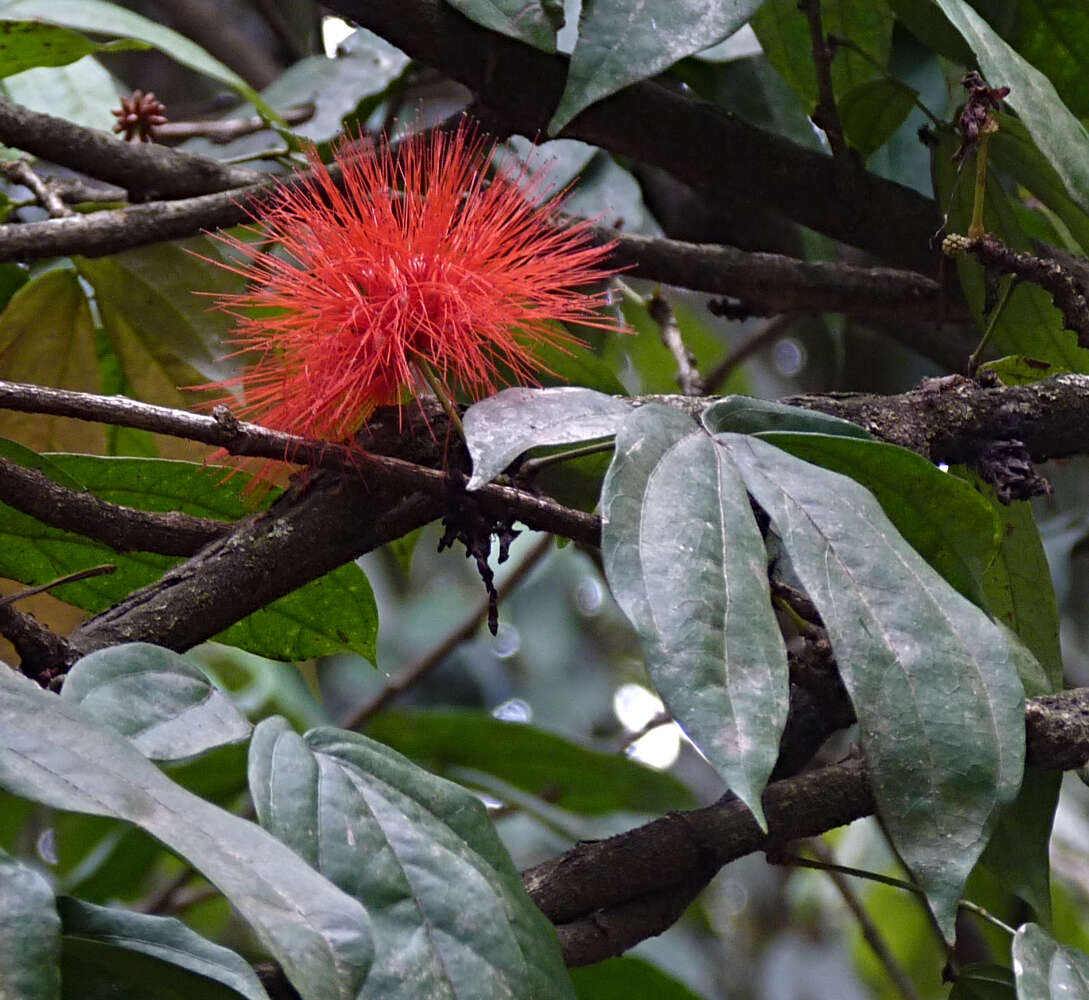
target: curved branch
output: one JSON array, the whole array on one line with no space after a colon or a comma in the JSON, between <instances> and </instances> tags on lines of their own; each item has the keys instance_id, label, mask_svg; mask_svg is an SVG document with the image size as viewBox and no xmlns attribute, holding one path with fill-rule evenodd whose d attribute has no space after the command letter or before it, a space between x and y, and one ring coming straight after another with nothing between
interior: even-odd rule
<instances>
[{"instance_id":1,"label":"curved branch","mask_svg":"<svg viewBox=\"0 0 1089 1000\"><path fill-rule=\"evenodd\" d=\"M124 142L107 132L85 128L74 123L0 100L0 143L125 188L135 202L162 198L182 198L236 188L262 180L262 173L248 168L225 165L213 160L150 144Z\"/></svg>"},{"instance_id":2,"label":"curved branch","mask_svg":"<svg viewBox=\"0 0 1089 1000\"><path fill-rule=\"evenodd\" d=\"M814 836L874 813L875 801L866 766L860 757L852 757L838 764L769 785L762 798L770 832L763 835L749 811L737 800L723 800L703 809L671 814L617 836L584 843L523 873L524 884L534 901L556 925L568 965L589 964L617 954L670 925L663 922L690 900L723 865L753 852L774 849L793 839ZM1089 761L1089 689L1082 688L1028 702L1026 711L1027 763L1046 769L1072 769Z\"/></svg>"}]
</instances>

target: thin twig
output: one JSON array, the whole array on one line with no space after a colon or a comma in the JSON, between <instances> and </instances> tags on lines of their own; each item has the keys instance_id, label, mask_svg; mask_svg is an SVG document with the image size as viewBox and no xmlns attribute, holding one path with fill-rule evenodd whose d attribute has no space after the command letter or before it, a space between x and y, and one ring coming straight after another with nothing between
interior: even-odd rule
<instances>
[{"instance_id":1,"label":"thin twig","mask_svg":"<svg viewBox=\"0 0 1089 1000\"><path fill-rule=\"evenodd\" d=\"M222 144L272 127L266 119L256 115L248 118L195 120L163 123L155 128L155 142L168 145L199 137L217 144ZM314 114L315 105L310 103L277 112L289 126L307 122Z\"/></svg>"},{"instance_id":2,"label":"thin twig","mask_svg":"<svg viewBox=\"0 0 1089 1000\"><path fill-rule=\"evenodd\" d=\"M673 357L677 367L676 381L683 394L689 396L699 396L704 394L706 388L699 374L695 357L684 343L672 306L657 290L647 305L648 311L652 319L658 324L661 340Z\"/></svg>"},{"instance_id":3,"label":"thin twig","mask_svg":"<svg viewBox=\"0 0 1089 1000\"><path fill-rule=\"evenodd\" d=\"M118 566L111 564L104 564L67 574L42 585L25 589L0 599L0 607L8 606L17 602L48 591L60 586L104 575L114 574Z\"/></svg>"},{"instance_id":4,"label":"thin twig","mask_svg":"<svg viewBox=\"0 0 1089 1000\"><path fill-rule=\"evenodd\" d=\"M488 617L491 601L485 597L467 616L428 651L389 680L380 692L363 704L347 713L338 724L342 729L355 730L387 706L398 695L419 682L438 666L463 642L471 638ZM530 571L553 547L552 535L543 535L525 555L497 588L497 602L506 598L522 581Z\"/></svg>"},{"instance_id":5,"label":"thin twig","mask_svg":"<svg viewBox=\"0 0 1089 1000\"><path fill-rule=\"evenodd\" d=\"M814 839L809 842L809 848L819 861L828 866L825 870L857 922L864 938L878 960L885 969L895 987L906 1000L919 1000L918 992L876 925L866 911L861 900L843 873L837 870L832 852L822 841Z\"/></svg>"},{"instance_id":6,"label":"thin twig","mask_svg":"<svg viewBox=\"0 0 1089 1000\"><path fill-rule=\"evenodd\" d=\"M824 36L821 13L820 0L802 0L799 6L808 19L818 92L818 104L812 116L813 120L826 134L834 159L842 168L840 174L841 180L848 181L855 165L845 139L835 99L831 73L831 63L834 52Z\"/></svg>"},{"instance_id":7,"label":"thin twig","mask_svg":"<svg viewBox=\"0 0 1089 1000\"><path fill-rule=\"evenodd\" d=\"M48 212L50 216L56 218L69 217L75 214L64 202L61 196L51 183L37 174L25 159L0 163L0 170L8 179L29 189Z\"/></svg>"}]
</instances>

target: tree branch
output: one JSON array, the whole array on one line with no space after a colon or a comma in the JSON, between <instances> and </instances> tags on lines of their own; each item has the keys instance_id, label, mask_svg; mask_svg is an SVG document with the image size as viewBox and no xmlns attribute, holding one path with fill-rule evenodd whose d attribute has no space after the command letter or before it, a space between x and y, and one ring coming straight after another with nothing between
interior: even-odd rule
<instances>
[{"instance_id":1,"label":"tree branch","mask_svg":"<svg viewBox=\"0 0 1089 1000\"><path fill-rule=\"evenodd\" d=\"M763 835L749 811L737 800L723 800L703 809L671 814L607 840L586 842L523 873L524 884L534 901L556 925L568 965L589 964L617 954L667 927L682 908L724 864L753 852L779 848L788 841L815 836L875 812L875 802L866 766L860 757L852 756L843 762L769 785L762 798L770 832ZM1089 761L1089 689L1082 688L1028 702L1026 711L1027 763L1044 769L1072 769Z\"/></svg>"},{"instance_id":2,"label":"tree branch","mask_svg":"<svg viewBox=\"0 0 1089 1000\"><path fill-rule=\"evenodd\" d=\"M941 222L936 204L912 190L860 170L850 192L838 192L835 180L836 165L830 157L746 124L733 115L672 88L660 79L636 83L585 110L560 133L655 166L702 191L709 202L715 202L718 190L757 203L841 241L862 248L889 263L933 275L937 269L937 256L928 243ZM382 36L407 54L469 87L477 96L487 127L501 135L505 131L530 136L543 135L561 94L567 74L567 57L550 55L474 24L441 0L331 0L328 8Z\"/></svg>"},{"instance_id":3,"label":"tree branch","mask_svg":"<svg viewBox=\"0 0 1089 1000\"><path fill-rule=\"evenodd\" d=\"M245 186L263 180L263 174L249 168L225 165L215 161L148 143L126 143L104 131L85 128L63 119L39 113L6 101L0 101L0 142L42 158L125 188L133 201L146 201L158 198L183 198Z\"/></svg>"}]
</instances>

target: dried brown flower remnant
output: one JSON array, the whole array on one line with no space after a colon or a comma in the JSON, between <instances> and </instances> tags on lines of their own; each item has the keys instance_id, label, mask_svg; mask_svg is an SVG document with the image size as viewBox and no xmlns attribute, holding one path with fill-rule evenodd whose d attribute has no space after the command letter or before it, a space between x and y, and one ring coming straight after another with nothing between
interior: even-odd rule
<instances>
[{"instance_id":1,"label":"dried brown flower remnant","mask_svg":"<svg viewBox=\"0 0 1089 1000\"><path fill-rule=\"evenodd\" d=\"M153 92L145 93L137 89L130 97L121 97L121 109L115 109L111 112L118 119L113 128L114 132L122 134L126 141L152 142L155 128L167 122L166 107Z\"/></svg>"},{"instance_id":2,"label":"dried brown flower remnant","mask_svg":"<svg viewBox=\"0 0 1089 1000\"><path fill-rule=\"evenodd\" d=\"M998 110L1002 100L1011 92L1009 87L989 88L980 74L974 70L969 72L962 78L962 84L968 92L968 98L962 110L958 123L962 137L962 143L952 158L956 161L962 159L978 142L981 134L995 131L998 127L993 113Z\"/></svg>"}]
</instances>

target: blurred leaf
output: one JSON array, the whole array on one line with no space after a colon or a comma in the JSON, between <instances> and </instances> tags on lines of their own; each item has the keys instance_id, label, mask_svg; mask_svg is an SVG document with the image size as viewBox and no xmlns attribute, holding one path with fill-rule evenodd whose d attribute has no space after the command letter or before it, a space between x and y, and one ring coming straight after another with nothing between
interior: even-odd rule
<instances>
[{"instance_id":1,"label":"blurred leaf","mask_svg":"<svg viewBox=\"0 0 1089 1000\"><path fill-rule=\"evenodd\" d=\"M743 485L732 461L692 419L677 411L651 403L632 412L617 433L614 457L602 490L602 554L606 576L617 602L639 633L650 678L671 713L731 789L764 825L760 796L777 756L787 709L787 664L785 647L770 604L766 551Z\"/></svg>"},{"instance_id":2,"label":"blurred leaf","mask_svg":"<svg viewBox=\"0 0 1089 1000\"><path fill-rule=\"evenodd\" d=\"M784 77L801 99L810 114L819 102L809 24L805 13L799 9L796 0L765 0L751 21L768 61ZM848 39L883 67L887 65L891 48L893 16L885 6L864 0L821 0L821 17L824 34ZM862 84L880 75L880 71L866 59L850 49L839 49L831 63L833 90L837 99Z\"/></svg>"},{"instance_id":3,"label":"blurred leaf","mask_svg":"<svg viewBox=\"0 0 1089 1000\"><path fill-rule=\"evenodd\" d=\"M1089 216L1084 208L1072 198L1052 164L1036 145L1022 122L1009 115L1001 115L1000 130L990 138L988 155L990 164L1008 174L1056 214L1080 246L1082 254L1089 253Z\"/></svg>"},{"instance_id":4,"label":"blurred leaf","mask_svg":"<svg viewBox=\"0 0 1089 1000\"><path fill-rule=\"evenodd\" d=\"M1061 313L1055 308L1049 295L1038 286L1023 281L1010 295L1000 316L995 322L990 345L1001 353L1030 356L1080 373L1089 372L1089 351L1079 347L1074 332L1064 329ZM939 131L939 142L932 154L939 203L948 208L947 232L966 233L971 219L975 170L974 155L967 158L958 184L957 166L951 159L959 141L949 128ZM987 231L1001 238L1014 249L1032 251L1031 241L1022 229L1011 198L993 172L989 172L986 185L985 220ZM986 297L983 268L969 253L956 256L956 265L965 297L982 331L991 317L982 313Z\"/></svg>"},{"instance_id":5,"label":"blurred leaf","mask_svg":"<svg viewBox=\"0 0 1089 1000\"><path fill-rule=\"evenodd\" d=\"M1002 384L1008 386L1032 384L1057 375L1069 373L1068 369L1029 357L1018 355L1009 356L985 363L980 366L980 372L989 372L994 374Z\"/></svg>"},{"instance_id":6,"label":"blurred leaf","mask_svg":"<svg viewBox=\"0 0 1089 1000\"><path fill-rule=\"evenodd\" d=\"M759 437L804 460L849 477L869 489L901 536L960 593L986 610L988 606L983 587L984 574L993 561L999 542L999 522L990 504L970 486L915 453L895 445L850 437L765 431Z\"/></svg>"},{"instance_id":7,"label":"blurred leaf","mask_svg":"<svg viewBox=\"0 0 1089 1000\"><path fill-rule=\"evenodd\" d=\"M513 38L551 54L556 51L556 31L563 23L564 10L562 0L449 0L450 4L471 20L485 27Z\"/></svg>"},{"instance_id":8,"label":"blurred leaf","mask_svg":"<svg viewBox=\"0 0 1089 1000\"><path fill-rule=\"evenodd\" d=\"M181 992L179 988L184 985L200 990L204 984L194 984L189 976L176 977L174 969L182 969L230 988L222 991L209 991L206 995L230 997L240 995L248 1000L268 1000L268 996L250 965L233 951L210 942L176 919L93 905L70 897L61 897L56 903L63 925L66 964L72 962L75 951L81 953L86 961L94 945L103 951L97 962L123 973L116 978L129 978L122 972L129 957L123 952L133 952L159 961L139 964L146 970L134 983L154 987L156 997L171 995L204 997L204 991L193 994ZM69 949L77 940L80 948Z\"/></svg>"},{"instance_id":9,"label":"blurred leaf","mask_svg":"<svg viewBox=\"0 0 1089 1000\"><path fill-rule=\"evenodd\" d=\"M99 390L94 344L94 331L90 310L76 274L71 269L57 268L31 280L14 295L0 317L0 377L13 381L44 384L52 387L92 392ZM100 424L61 418L4 411L0 415L0 434L37 451L62 450L101 452L105 446L105 432Z\"/></svg>"},{"instance_id":10,"label":"blurred leaf","mask_svg":"<svg viewBox=\"0 0 1089 1000\"><path fill-rule=\"evenodd\" d=\"M873 436L858 424L821 412L741 395L723 396L704 409L700 417L701 423L711 434L727 432L750 434L772 431L814 433L869 440L873 440Z\"/></svg>"},{"instance_id":11,"label":"blurred leaf","mask_svg":"<svg viewBox=\"0 0 1089 1000\"><path fill-rule=\"evenodd\" d=\"M487 714L450 710L431 710L410 712L386 711L367 724L367 734L434 772L472 785L472 771L484 772L570 812L596 816L617 811L660 813L694 807L692 792L670 774L659 772L617 753L607 753L584 747L540 728L522 723L503 722Z\"/></svg>"},{"instance_id":12,"label":"blurred leaf","mask_svg":"<svg viewBox=\"0 0 1089 1000\"><path fill-rule=\"evenodd\" d=\"M702 0L641 0L636 4L619 0L585 0L580 19L578 40L572 55L565 89L547 132L553 137L586 107L633 83L656 75L686 56L694 54L724 39L743 25L760 5L761 0L721 0L712 4Z\"/></svg>"},{"instance_id":13,"label":"blurred leaf","mask_svg":"<svg viewBox=\"0 0 1089 1000\"><path fill-rule=\"evenodd\" d=\"M1050 80L1006 43L965 0L934 0L976 54L982 72L991 87L1009 86L1012 90L1005 101L1015 110L1042 154L1051 163L1070 195L1084 210L1089 211L1089 132L1063 103Z\"/></svg>"},{"instance_id":14,"label":"blurred leaf","mask_svg":"<svg viewBox=\"0 0 1089 1000\"><path fill-rule=\"evenodd\" d=\"M92 33L139 40L155 47L179 63L226 84L262 108L265 113L272 113L245 80L186 37L135 12L102 0L0 0L0 18L21 20L38 20Z\"/></svg>"},{"instance_id":15,"label":"blurred leaf","mask_svg":"<svg viewBox=\"0 0 1089 1000\"><path fill-rule=\"evenodd\" d=\"M140 826L190 863L222 891L253 928L263 944L281 964L305 1000L354 997L374 956L367 915L359 903L330 884L284 845L255 825L196 797L175 784L116 731L97 724L87 712L8 670L0 672L0 785L14 793L59 809L112 816Z\"/></svg>"},{"instance_id":16,"label":"blurred leaf","mask_svg":"<svg viewBox=\"0 0 1089 1000\"><path fill-rule=\"evenodd\" d=\"M56 1000L60 995L60 974L58 963L60 952L60 924L53 891L47 879L32 868L0 851L0 996L14 1000Z\"/></svg>"},{"instance_id":17,"label":"blurred leaf","mask_svg":"<svg viewBox=\"0 0 1089 1000\"><path fill-rule=\"evenodd\" d=\"M1031 63L1044 69L1063 100L1074 114L1083 118L1089 114L1089 87L1086 82L1089 69L1085 52L1089 45L1089 9L1078 0L1019 0L1012 29L1004 31L1004 36Z\"/></svg>"},{"instance_id":18,"label":"blurred leaf","mask_svg":"<svg viewBox=\"0 0 1089 1000\"><path fill-rule=\"evenodd\" d=\"M534 447L552 445L573 444L611 437L632 408L628 402L588 389L573 387L546 389L514 388L504 390L471 406L463 416L466 440L473 462L473 475L467 487L470 491L478 489L495 479L517 456Z\"/></svg>"},{"instance_id":19,"label":"blurred leaf","mask_svg":"<svg viewBox=\"0 0 1089 1000\"><path fill-rule=\"evenodd\" d=\"M921 43L960 66L972 68L976 62L972 50L938 7L929 2L920 3L916 0L883 0L895 12L896 16Z\"/></svg>"},{"instance_id":20,"label":"blurred leaf","mask_svg":"<svg viewBox=\"0 0 1089 1000\"><path fill-rule=\"evenodd\" d=\"M847 91L838 102L838 109L843 130L848 142L865 158L888 142L915 106L916 91L895 79L880 78L862 83Z\"/></svg>"},{"instance_id":21,"label":"blurred leaf","mask_svg":"<svg viewBox=\"0 0 1089 1000\"><path fill-rule=\"evenodd\" d=\"M77 662L66 677L61 696L82 705L99 721L113 726L146 756L154 760L183 760L217 747L246 739L252 727L224 694L191 661L173 651L145 643L128 643L93 652Z\"/></svg>"},{"instance_id":22,"label":"blurred leaf","mask_svg":"<svg viewBox=\"0 0 1089 1000\"><path fill-rule=\"evenodd\" d=\"M61 67L29 69L0 80L0 91L7 99L36 111L63 118L88 128L107 129L116 121L110 110L119 106L118 87L102 64L91 55L77 61ZM7 6L0 0L0 13Z\"/></svg>"},{"instance_id":23,"label":"blurred leaf","mask_svg":"<svg viewBox=\"0 0 1089 1000\"><path fill-rule=\"evenodd\" d=\"M22 21L0 18L0 78L35 67L54 67L66 65L93 53L145 49L150 46L132 40L121 40L110 43L97 43L73 30L36 21Z\"/></svg>"},{"instance_id":24,"label":"blurred leaf","mask_svg":"<svg viewBox=\"0 0 1089 1000\"><path fill-rule=\"evenodd\" d=\"M78 273L90 283L106 329L116 346L125 375L138 399L185 408L194 399L175 388L208 380L221 379L233 375L233 366L219 360L230 351L228 344L235 320L224 312L212 308L212 297L241 292L244 284L239 276L210 262L220 260L216 244L209 237L201 236L179 241L165 242L105 257L74 259ZM137 340L140 353L134 356L134 348L117 328L119 319L125 322L124 330Z\"/></svg>"},{"instance_id":25,"label":"blurred leaf","mask_svg":"<svg viewBox=\"0 0 1089 1000\"><path fill-rule=\"evenodd\" d=\"M26 268L13 261L0 263L0 311L6 308L13 295L29 281L29 274ZM3 204L4 196L0 193L0 221L4 221Z\"/></svg>"},{"instance_id":26,"label":"blurred leaf","mask_svg":"<svg viewBox=\"0 0 1089 1000\"><path fill-rule=\"evenodd\" d=\"M1014 977L1012 969L992 964L970 964L958 969L956 981L947 1000L1016 1000L1017 994L1014 987Z\"/></svg>"},{"instance_id":27,"label":"blurred leaf","mask_svg":"<svg viewBox=\"0 0 1089 1000\"><path fill-rule=\"evenodd\" d=\"M256 612L221 633L218 640L274 659L301 660L349 649L374 662L378 623L377 607L365 573L354 563L348 563ZM0 503L0 574L33 585L46 583L61 575L109 562L117 566L116 573L58 587L57 596L81 608L98 613L134 591L153 582L180 560L151 553L118 553L104 544L51 527ZM224 481L221 468L155 459L115 458L56 454L49 460L102 499L139 509L158 511L179 510L193 515L231 521L251 512L243 492L248 477L240 473Z\"/></svg>"},{"instance_id":28,"label":"blurred leaf","mask_svg":"<svg viewBox=\"0 0 1089 1000\"><path fill-rule=\"evenodd\" d=\"M1059 997L1069 1000L1087 1000L1089 996L1089 954L1059 944L1042 928L1036 924L1026 923L1018 929L1013 941L1012 950L1018 1000L1055 1000Z\"/></svg>"},{"instance_id":29,"label":"blurred leaf","mask_svg":"<svg viewBox=\"0 0 1089 1000\"><path fill-rule=\"evenodd\" d=\"M373 922L376 956L360 995L391 1000L444 996L489 998L499 996L546 998L572 996L553 927L526 895L520 877L487 818L483 804L465 789L427 773L385 746L353 733L322 727L300 738L281 717L260 722L251 741L250 786L260 823L339 886L366 905Z\"/></svg>"},{"instance_id":30,"label":"blurred leaf","mask_svg":"<svg viewBox=\"0 0 1089 1000\"><path fill-rule=\"evenodd\" d=\"M862 744L870 769L880 814L900 854L926 893L944 935L951 941L957 906L964 884L996 821L998 810L1014 798L1021 781L1024 755L1023 694L1007 635L933 571L897 533L871 494L852 480L803 462L756 438L722 434L714 440L735 459L749 491L771 519L801 583L823 617L842 677L858 713Z\"/></svg>"},{"instance_id":31,"label":"blurred leaf","mask_svg":"<svg viewBox=\"0 0 1089 1000\"><path fill-rule=\"evenodd\" d=\"M639 997L652 997L656 1000L703 1000L700 996L647 960L632 956L624 956L605 960L594 965L575 968L570 971L578 1000L632 1000Z\"/></svg>"}]
</instances>

